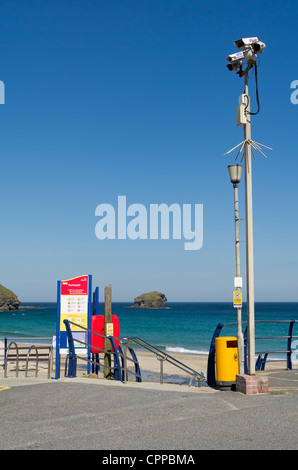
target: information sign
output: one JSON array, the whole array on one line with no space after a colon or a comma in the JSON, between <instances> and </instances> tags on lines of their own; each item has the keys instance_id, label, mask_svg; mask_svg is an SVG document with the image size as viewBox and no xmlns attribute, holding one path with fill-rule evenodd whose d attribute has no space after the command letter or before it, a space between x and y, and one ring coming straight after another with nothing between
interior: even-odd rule
<instances>
[{"instance_id":1,"label":"information sign","mask_svg":"<svg viewBox=\"0 0 298 470\"><path fill-rule=\"evenodd\" d=\"M242 291L238 290L234 291L233 292L233 304L235 308L241 308L242 306Z\"/></svg>"},{"instance_id":2,"label":"information sign","mask_svg":"<svg viewBox=\"0 0 298 470\"><path fill-rule=\"evenodd\" d=\"M82 331L81 327L88 328L88 276L84 276L80 276L69 280L61 281L60 310L60 331L66 331L64 321L66 319L80 326L71 325L72 331Z\"/></svg>"},{"instance_id":3,"label":"information sign","mask_svg":"<svg viewBox=\"0 0 298 470\"><path fill-rule=\"evenodd\" d=\"M71 279L58 281L57 298L57 314L56 337L56 378L58 378L58 359L61 354L69 354L68 338L65 325L63 320L68 320L72 322L70 325L74 342L75 350L79 349L79 354L90 354L90 348L84 344L91 344L87 337L89 336L85 329L90 329L91 317L91 289L92 275L82 275Z\"/></svg>"}]
</instances>

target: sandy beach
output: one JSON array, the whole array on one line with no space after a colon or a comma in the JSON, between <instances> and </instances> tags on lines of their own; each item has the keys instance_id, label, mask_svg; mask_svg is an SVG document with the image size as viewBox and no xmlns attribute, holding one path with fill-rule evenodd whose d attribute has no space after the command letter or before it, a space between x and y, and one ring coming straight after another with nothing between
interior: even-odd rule
<instances>
[{"instance_id":1,"label":"sandy beach","mask_svg":"<svg viewBox=\"0 0 298 470\"><path fill-rule=\"evenodd\" d=\"M202 373L206 376L207 372L207 367L208 355L202 355L175 353L171 353L171 357L172 357L191 368L197 372ZM139 362L141 370L154 372L159 374L160 370L160 361L156 357L156 355L146 351L135 351L137 355ZM189 376L184 371L170 363L169 361L165 360L163 363L163 370L165 374L173 375L171 374L182 376Z\"/></svg>"},{"instance_id":2,"label":"sandy beach","mask_svg":"<svg viewBox=\"0 0 298 470\"><path fill-rule=\"evenodd\" d=\"M155 353L143 350L135 350L140 367L143 381L159 381L161 368L162 365L165 380L171 376L190 378L190 374L186 371L178 367L171 363L172 358L197 372L207 378L207 372L208 354L197 354L175 353L171 353L169 360L160 361ZM282 370L286 369L286 361L270 361L266 363L266 371L278 370ZM78 358L77 365L77 376L85 376L87 369L86 361ZM47 375L48 365L47 361L40 360L38 366L38 375ZM33 357L29 364L28 371L30 377L35 371L36 364ZM65 356L61 356L60 377L64 377L64 370ZM15 369L15 361L8 361L8 370L11 374ZM25 370L25 360L21 360L19 364L20 373ZM128 370L134 371L134 364L128 360L127 365ZM55 359L53 356L51 372L51 376L54 377ZM100 379L103 374L103 367L102 366L98 376ZM129 374L128 379L130 381L134 380L133 374ZM100 355L100 362L103 366L103 355Z\"/></svg>"},{"instance_id":3,"label":"sandy beach","mask_svg":"<svg viewBox=\"0 0 298 470\"><path fill-rule=\"evenodd\" d=\"M206 379L207 377L207 371L208 355L175 353L171 353L171 357L172 357L191 368L198 373L202 372ZM149 371L159 375L160 371L160 361L156 357L156 355L149 352L139 350L141 351L136 351L137 356L140 365L141 371L147 372ZM189 377L189 374L165 360L163 363L163 373L166 375L177 375L183 377ZM286 361L268 361L266 364L266 371L278 370L282 370L286 369ZM131 365L127 366L132 369ZM150 374L147 380L150 379Z\"/></svg>"}]
</instances>

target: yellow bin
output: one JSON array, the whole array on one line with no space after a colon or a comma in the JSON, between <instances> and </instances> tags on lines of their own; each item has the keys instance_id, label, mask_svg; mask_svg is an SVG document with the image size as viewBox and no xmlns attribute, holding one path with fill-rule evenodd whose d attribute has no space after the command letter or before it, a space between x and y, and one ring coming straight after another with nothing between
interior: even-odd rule
<instances>
[{"instance_id":1,"label":"yellow bin","mask_svg":"<svg viewBox=\"0 0 298 470\"><path fill-rule=\"evenodd\" d=\"M235 337L217 337L215 340L215 350L216 372L216 384L221 388L231 388L236 382L236 375L239 374L239 360L237 338Z\"/></svg>"}]
</instances>

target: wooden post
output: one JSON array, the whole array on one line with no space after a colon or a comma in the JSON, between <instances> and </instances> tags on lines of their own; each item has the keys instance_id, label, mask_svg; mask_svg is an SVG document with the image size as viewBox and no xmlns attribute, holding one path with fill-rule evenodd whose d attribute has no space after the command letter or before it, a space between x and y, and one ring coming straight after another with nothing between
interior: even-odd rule
<instances>
[{"instance_id":1,"label":"wooden post","mask_svg":"<svg viewBox=\"0 0 298 470\"><path fill-rule=\"evenodd\" d=\"M112 307L111 285L109 285L105 287L105 314L104 312L105 320L105 327L104 334L107 335L107 323L111 323ZM104 343L104 349L109 353L105 353L104 358L104 378L111 380L112 379L111 366L111 344L108 338L105 338Z\"/></svg>"}]
</instances>

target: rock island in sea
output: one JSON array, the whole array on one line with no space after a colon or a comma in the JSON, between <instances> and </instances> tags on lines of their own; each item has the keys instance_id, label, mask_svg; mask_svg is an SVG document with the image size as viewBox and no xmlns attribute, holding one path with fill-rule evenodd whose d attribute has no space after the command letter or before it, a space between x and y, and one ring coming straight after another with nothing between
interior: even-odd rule
<instances>
[{"instance_id":1,"label":"rock island in sea","mask_svg":"<svg viewBox=\"0 0 298 470\"><path fill-rule=\"evenodd\" d=\"M153 291L153 292L146 293L139 296L134 299L134 305L130 307L133 308L154 308L158 309L161 308L165 308L165 304L167 301L166 295L157 291Z\"/></svg>"},{"instance_id":2,"label":"rock island in sea","mask_svg":"<svg viewBox=\"0 0 298 470\"><path fill-rule=\"evenodd\" d=\"M16 294L7 288L0 284L0 311L5 311L18 310L20 303L20 302Z\"/></svg>"}]
</instances>

